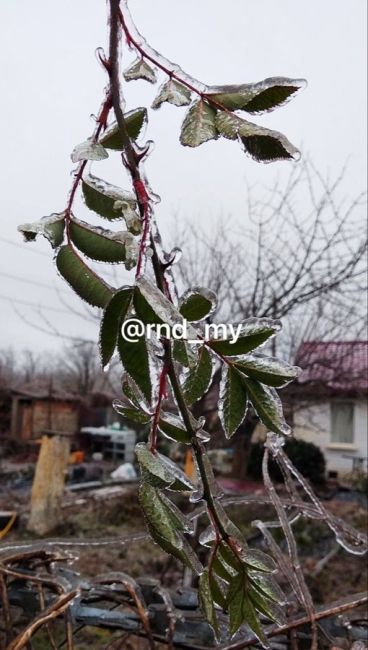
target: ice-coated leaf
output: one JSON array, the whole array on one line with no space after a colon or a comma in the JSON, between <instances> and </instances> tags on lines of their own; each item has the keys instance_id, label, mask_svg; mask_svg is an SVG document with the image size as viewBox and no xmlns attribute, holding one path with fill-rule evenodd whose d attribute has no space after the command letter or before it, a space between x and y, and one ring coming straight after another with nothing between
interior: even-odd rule
<instances>
[{"instance_id":1,"label":"ice-coated leaf","mask_svg":"<svg viewBox=\"0 0 368 650\"><path fill-rule=\"evenodd\" d=\"M266 575L263 573L249 571L249 578L250 582L254 589L258 591L265 597L271 600L276 603L282 604L285 603L285 595L272 575Z\"/></svg>"},{"instance_id":2,"label":"ice-coated leaf","mask_svg":"<svg viewBox=\"0 0 368 650\"><path fill-rule=\"evenodd\" d=\"M262 643L267 647L267 643L256 612L254 606L249 597L248 590L248 584L245 572L241 572L235 576L230 583L227 600L228 600L228 607L230 623L230 634L234 635L242 624L246 623Z\"/></svg>"},{"instance_id":3,"label":"ice-coated leaf","mask_svg":"<svg viewBox=\"0 0 368 650\"><path fill-rule=\"evenodd\" d=\"M82 189L85 202L88 208L105 218L109 220L123 219L123 206L127 206L134 210L136 207L136 201L134 195L119 188L101 179L90 174L84 177L82 184Z\"/></svg>"},{"instance_id":4,"label":"ice-coated leaf","mask_svg":"<svg viewBox=\"0 0 368 650\"><path fill-rule=\"evenodd\" d=\"M114 352L116 347L121 326L131 304L132 296L132 287L124 287L113 295L111 299L105 308L101 322L99 339L100 343L100 354L102 367L105 367L109 362Z\"/></svg>"},{"instance_id":5,"label":"ice-coated leaf","mask_svg":"<svg viewBox=\"0 0 368 650\"><path fill-rule=\"evenodd\" d=\"M286 621L286 617L282 609L276 604L268 600L257 591L252 588L249 591L249 597L256 610L265 617L279 625L283 625Z\"/></svg>"},{"instance_id":6,"label":"ice-coated leaf","mask_svg":"<svg viewBox=\"0 0 368 650\"><path fill-rule=\"evenodd\" d=\"M244 381L249 399L253 406L258 416L265 426L271 431L285 435L289 435L291 431L289 426L286 423L283 414L282 405L279 397L275 389L266 386L255 380L249 378L244 375Z\"/></svg>"},{"instance_id":7,"label":"ice-coated leaf","mask_svg":"<svg viewBox=\"0 0 368 650\"><path fill-rule=\"evenodd\" d=\"M235 361L234 365L238 368L245 374L253 379L255 379L266 385L279 388L284 386L297 377L300 371L298 367L291 365L276 358L270 357L255 353L257 354L244 356L243 358Z\"/></svg>"},{"instance_id":8,"label":"ice-coated leaf","mask_svg":"<svg viewBox=\"0 0 368 650\"><path fill-rule=\"evenodd\" d=\"M185 146L196 147L209 140L217 138L217 130L215 122L216 111L208 104L202 100L198 100L190 107L184 119L181 130L180 140L181 144Z\"/></svg>"},{"instance_id":9,"label":"ice-coated leaf","mask_svg":"<svg viewBox=\"0 0 368 650\"><path fill-rule=\"evenodd\" d=\"M124 114L125 121L128 134L131 140L136 140L141 133L143 128L147 122L147 109L142 107L143 108L138 108ZM124 147L123 141L120 133L118 124L115 121L104 133L100 138L100 142L105 148L115 150L122 151Z\"/></svg>"},{"instance_id":10,"label":"ice-coated leaf","mask_svg":"<svg viewBox=\"0 0 368 650\"><path fill-rule=\"evenodd\" d=\"M68 244L59 249L56 259L56 264L59 272L63 277L67 281L77 294L80 297L92 306L103 308L107 305L113 294L113 289L92 270L84 262L74 251Z\"/></svg>"},{"instance_id":11,"label":"ice-coated leaf","mask_svg":"<svg viewBox=\"0 0 368 650\"><path fill-rule=\"evenodd\" d=\"M247 409L247 394L241 373L231 366L223 365L222 376L220 385L219 408L219 417L227 438L230 438L237 430L245 417Z\"/></svg>"},{"instance_id":12,"label":"ice-coated leaf","mask_svg":"<svg viewBox=\"0 0 368 650\"><path fill-rule=\"evenodd\" d=\"M217 305L217 299L215 293L205 288L199 287L193 287L182 296L179 302L179 308L180 312L185 319L191 322L197 322L209 316L215 309Z\"/></svg>"},{"instance_id":13,"label":"ice-coated leaf","mask_svg":"<svg viewBox=\"0 0 368 650\"><path fill-rule=\"evenodd\" d=\"M223 583L219 583L219 582L215 575L215 571L212 571L209 578L211 590L213 601L223 609L227 609L227 603L226 596L223 589Z\"/></svg>"},{"instance_id":14,"label":"ice-coated leaf","mask_svg":"<svg viewBox=\"0 0 368 650\"><path fill-rule=\"evenodd\" d=\"M305 87L306 83L304 79L294 79L279 77L269 78L257 83L216 87L206 94L208 98L220 104L224 107L231 110L243 110L249 113L260 113L271 110L284 104L296 93Z\"/></svg>"},{"instance_id":15,"label":"ice-coated leaf","mask_svg":"<svg viewBox=\"0 0 368 650\"><path fill-rule=\"evenodd\" d=\"M130 233L124 232L116 233L96 226L92 226L85 222L74 219L70 222L70 237L75 246L83 253L92 260L113 263L126 262L126 251L125 242L130 243L133 237Z\"/></svg>"},{"instance_id":16,"label":"ice-coated leaf","mask_svg":"<svg viewBox=\"0 0 368 650\"><path fill-rule=\"evenodd\" d=\"M158 423L158 428L165 436L174 441L186 444L191 444L191 435L187 431L183 422L179 417L169 413L162 413Z\"/></svg>"},{"instance_id":17,"label":"ice-coated leaf","mask_svg":"<svg viewBox=\"0 0 368 650\"><path fill-rule=\"evenodd\" d=\"M118 349L120 358L125 371L131 376L143 393L146 399L150 402L152 397L152 386L150 372L150 361L147 343L146 339L144 335L137 337L137 341L129 341L119 333L118 342Z\"/></svg>"},{"instance_id":18,"label":"ice-coated leaf","mask_svg":"<svg viewBox=\"0 0 368 650\"><path fill-rule=\"evenodd\" d=\"M146 303L142 301L138 303L135 295L135 306L137 311L144 322L149 323L164 323L174 327L176 325L181 326L184 322L183 317L179 311L161 291L157 287L144 277L137 279L137 289ZM187 334L191 339L195 339L197 335L196 331L189 325L186 326Z\"/></svg>"},{"instance_id":19,"label":"ice-coated leaf","mask_svg":"<svg viewBox=\"0 0 368 650\"><path fill-rule=\"evenodd\" d=\"M193 490L194 486L189 479L179 467L168 458L157 452L152 453L145 443L138 443L136 446L136 455L144 476L150 484L161 488L165 487L174 491L184 491Z\"/></svg>"},{"instance_id":20,"label":"ice-coated leaf","mask_svg":"<svg viewBox=\"0 0 368 650\"><path fill-rule=\"evenodd\" d=\"M148 424L152 417L151 415L130 407L126 405L118 400L114 400L112 404L113 407L116 412L125 418L141 424Z\"/></svg>"},{"instance_id":21,"label":"ice-coated leaf","mask_svg":"<svg viewBox=\"0 0 368 650\"><path fill-rule=\"evenodd\" d=\"M75 146L71 154L71 159L73 163L86 160L97 161L102 160L108 158L108 153L105 149L101 144L90 139L87 140Z\"/></svg>"},{"instance_id":22,"label":"ice-coated leaf","mask_svg":"<svg viewBox=\"0 0 368 650\"><path fill-rule=\"evenodd\" d=\"M124 70L123 74L125 81L130 81L134 80L143 79L151 83L155 83L157 80L156 72L143 58L139 57L127 68Z\"/></svg>"},{"instance_id":23,"label":"ice-coated leaf","mask_svg":"<svg viewBox=\"0 0 368 650\"><path fill-rule=\"evenodd\" d=\"M211 588L210 579L208 569L205 569L199 579L198 591L198 595L200 606L204 615L206 619L213 629L217 638L218 638L219 634L219 628L215 609L213 596Z\"/></svg>"},{"instance_id":24,"label":"ice-coated leaf","mask_svg":"<svg viewBox=\"0 0 368 650\"><path fill-rule=\"evenodd\" d=\"M229 567L224 562L220 560L218 556L216 555L214 559L212 564L213 570L219 577L229 583L234 575L234 571Z\"/></svg>"},{"instance_id":25,"label":"ice-coated leaf","mask_svg":"<svg viewBox=\"0 0 368 650\"><path fill-rule=\"evenodd\" d=\"M199 349L198 356L198 362L194 368L190 369L183 386L185 399L188 404L192 404L200 399L207 391L211 382L213 369L211 356L204 345Z\"/></svg>"},{"instance_id":26,"label":"ice-coated leaf","mask_svg":"<svg viewBox=\"0 0 368 650\"><path fill-rule=\"evenodd\" d=\"M135 408L139 409L146 412L149 412L149 405L143 393L136 383L128 373L124 373L122 377L122 391L125 396Z\"/></svg>"},{"instance_id":27,"label":"ice-coated leaf","mask_svg":"<svg viewBox=\"0 0 368 650\"><path fill-rule=\"evenodd\" d=\"M225 542L221 542L217 553L219 560L227 566L229 571L233 576L237 574L241 571L243 565L241 559L237 556L235 554L231 549Z\"/></svg>"},{"instance_id":28,"label":"ice-coated leaf","mask_svg":"<svg viewBox=\"0 0 368 650\"><path fill-rule=\"evenodd\" d=\"M172 523L167 506L162 501L160 498L159 492L151 485L144 481L139 488L139 500L145 516L152 527L157 533L159 535L173 545L180 549L182 546L182 542L181 537L175 529Z\"/></svg>"},{"instance_id":29,"label":"ice-coated leaf","mask_svg":"<svg viewBox=\"0 0 368 650\"><path fill-rule=\"evenodd\" d=\"M245 152L249 154L254 160L266 163L281 159L293 159L298 160L300 157L300 152L284 135L276 131L262 127L231 114L225 113L218 113L216 116L216 126L220 134L226 138L234 140L238 139L242 142Z\"/></svg>"},{"instance_id":30,"label":"ice-coated leaf","mask_svg":"<svg viewBox=\"0 0 368 650\"><path fill-rule=\"evenodd\" d=\"M136 210L132 210L131 204L126 201L117 200L114 205L114 209L121 212L126 224L128 231L133 234L136 235L140 234L142 230L142 222Z\"/></svg>"},{"instance_id":31,"label":"ice-coated leaf","mask_svg":"<svg viewBox=\"0 0 368 650\"><path fill-rule=\"evenodd\" d=\"M197 361L197 356L196 351L193 351L189 344L185 340L175 339L172 342L172 351L174 359L182 365L186 367L194 367Z\"/></svg>"},{"instance_id":32,"label":"ice-coated leaf","mask_svg":"<svg viewBox=\"0 0 368 650\"><path fill-rule=\"evenodd\" d=\"M263 132L246 136L241 136L240 138L243 144L245 152L251 156L255 160L259 162L269 163L278 160L291 160L289 159L299 160L300 156L300 151L282 134L275 131L264 129Z\"/></svg>"},{"instance_id":33,"label":"ice-coated leaf","mask_svg":"<svg viewBox=\"0 0 368 650\"><path fill-rule=\"evenodd\" d=\"M254 570L259 571L273 573L277 568L275 562L272 557L261 551L257 549L249 549L249 548L244 551L242 551L241 556L243 562L250 568Z\"/></svg>"},{"instance_id":34,"label":"ice-coated leaf","mask_svg":"<svg viewBox=\"0 0 368 650\"><path fill-rule=\"evenodd\" d=\"M159 92L152 104L152 109L157 109L165 102L172 104L179 107L191 104L191 94L190 90L178 82L173 79L166 82L160 87Z\"/></svg>"},{"instance_id":35,"label":"ice-coated leaf","mask_svg":"<svg viewBox=\"0 0 368 650\"><path fill-rule=\"evenodd\" d=\"M65 217L64 213L55 213L44 217L36 222L19 225L17 229L22 233L26 242L33 241L35 240L38 234L40 234L48 240L53 248L56 248L62 244L64 236L65 224Z\"/></svg>"},{"instance_id":36,"label":"ice-coated leaf","mask_svg":"<svg viewBox=\"0 0 368 650\"><path fill-rule=\"evenodd\" d=\"M264 318L249 318L242 324L238 339L235 343L231 343L232 338L228 340L214 339L209 342L212 349L221 354L228 356L232 356L244 354L258 347L267 340L273 336L281 329L281 321Z\"/></svg>"},{"instance_id":37,"label":"ice-coated leaf","mask_svg":"<svg viewBox=\"0 0 368 650\"><path fill-rule=\"evenodd\" d=\"M148 522L148 530L153 540L167 553L177 558L192 571L197 575L201 575L203 568L192 548L185 538L183 537L181 541L181 547L170 543L158 533L156 529Z\"/></svg>"}]
</instances>

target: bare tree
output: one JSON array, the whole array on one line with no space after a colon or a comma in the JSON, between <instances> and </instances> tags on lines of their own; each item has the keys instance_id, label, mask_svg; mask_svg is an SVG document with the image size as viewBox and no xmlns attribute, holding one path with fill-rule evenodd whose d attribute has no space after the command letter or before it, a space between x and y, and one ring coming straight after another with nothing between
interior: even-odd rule
<instances>
[{"instance_id":1,"label":"bare tree","mask_svg":"<svg viewBox=\"0 0 368 650\"><path fill-rule=\"evenodd\" d=\"M211 235L195 226L190 225L180 232L182 245L185 249L184 262L175 267L179 285L199 285L208 287L217 293L222 308L214 317L214 321L236 323L253 316L282 319L283 331L279 337L271 342L272 352L295 362L300 343L310 340L349 340L363 338L366 332L365 275L365 258L367 243L363 221L365 209L365 197L363 193L351 199L344 197L344 170L332 181L323 177L309 161L293 167L285 187L276 184L262 199L253 199L252 192L248 192L247 214L242 217L242 224L232 219L222 220ZM237 433L234 442L236 448L234 474L241 476L245 474L250 440L258 419L250 413ZM216 375L211 395L197 405L197 411L211 415L218 390L218 379ZM216 417L212 424L214 431L220 426Z\"/></svg>"},{"instance_id":2,"label":"bare tree","mask_svg":"<svg viewBox=\"0 0 368 650\"><path fill-rule=\"evenodd\" d=\"M69 391L81 396L87 396L96 391L108 391L115 392L117 383L116 381L115 364L111 364L107 372L103 371L100 364L95 344L89 341L80 340L66 345L62 353L58 359L58 379L62 387Z\"/></svg>"}]
</instances>

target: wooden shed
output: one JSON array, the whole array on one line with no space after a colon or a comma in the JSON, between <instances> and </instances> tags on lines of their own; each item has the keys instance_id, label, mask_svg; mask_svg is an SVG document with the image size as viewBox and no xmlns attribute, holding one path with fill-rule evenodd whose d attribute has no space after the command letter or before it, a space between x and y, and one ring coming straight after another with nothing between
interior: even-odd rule
<instances>
[{"instance_id":1,"label":"wooden shed","mask_svg":"<svg viewBox=\"0 0 368 650\"><path fill-rule=\"evenodd\" d=\"M34 391L22 390L12 390L12 397L11 422L11 438L24 441L39 437L46 430L51 430L74 434L78 431L79 421L80 398L68 393L62 391L35 389Z\"/></svg>"}]
</instances>

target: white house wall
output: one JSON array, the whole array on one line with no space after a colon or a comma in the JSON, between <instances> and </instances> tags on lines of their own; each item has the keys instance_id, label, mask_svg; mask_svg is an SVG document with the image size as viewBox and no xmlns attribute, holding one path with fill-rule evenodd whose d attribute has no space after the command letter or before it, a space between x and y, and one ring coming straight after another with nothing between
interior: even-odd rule
<instances>
[{"instance_id":1,"label":"white house wall","mask_svg":"<svg viewBox=\"0 0 368 650\"><path fill-rule=\"evenodd\" d=\"M320 447L325 456L328 471L332 470L344 474L351 472L352 468L352 461L343 455L364 457L368 457L367 442L367 434L368 416L367 403L363 400L356 400L354 404L353 437L353 444L339 443L332 443L331 438L331 419L330 402L326 402L316 403L304 408L297 409L294 415L294 432L295 436L315 444Z\"/></svg>"}]
</instances>

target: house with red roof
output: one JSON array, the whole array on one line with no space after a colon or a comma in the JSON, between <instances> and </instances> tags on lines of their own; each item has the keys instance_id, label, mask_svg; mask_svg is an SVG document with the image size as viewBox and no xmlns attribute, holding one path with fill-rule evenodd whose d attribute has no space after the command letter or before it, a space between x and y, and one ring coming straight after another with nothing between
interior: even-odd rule
<instances>
[{"instance_id":1,"label":"house with red roof","mask_svg":"<svg viewBox=\"0 0 368 650\"><path fill-rule=\"evenodd\" d=\"M327 470L345 474L355 469L367 469L368 446L367 439L368 417L367 403L368 387L368 341L350 341L336 342L306 341L300 347L297 354L296 364L302 368L302 372L293 390L293 426L295 436L314 443L320 447L326 458Z\"/></svg>"}]
</instances>

